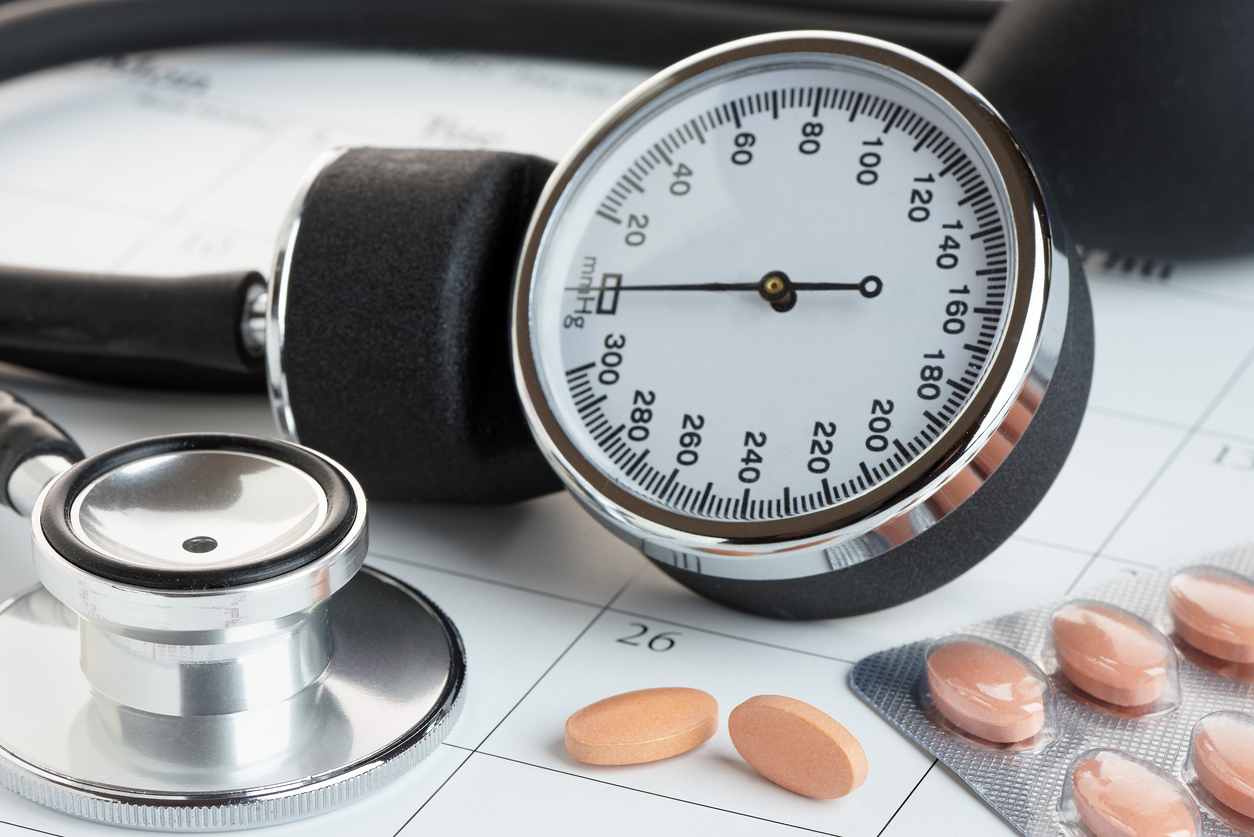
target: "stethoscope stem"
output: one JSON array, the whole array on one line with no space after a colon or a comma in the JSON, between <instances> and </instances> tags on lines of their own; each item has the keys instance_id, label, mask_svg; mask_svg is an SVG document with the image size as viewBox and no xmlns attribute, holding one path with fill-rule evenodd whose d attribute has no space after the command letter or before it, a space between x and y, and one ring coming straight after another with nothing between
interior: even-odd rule
<instances>
[{"instance_id":1,"label":"stethoscope stem","mask_svg":"<svg viewBox=\"0 0 1254 837\"><path fill-rule=\"evenodd\" d=\"M63 455L53 454L30 456L14 469L8 480L7 489L8 502L19 515L27 518L33 509L40 493L51 481L71 467L74 463Z\"/></svg>"},{"instance_id":2,"label":"stethoscope stem","mask_svg":"<svg viewBox=\"0 0 1254 837\"><path fill-rule=\"evenodd\" d=\"M0 389L0 502L12 507L24 516L29 515L40 492L54 478L84 457L80 448L62 429L16 395Z\"/></svg>"}]
</instances>

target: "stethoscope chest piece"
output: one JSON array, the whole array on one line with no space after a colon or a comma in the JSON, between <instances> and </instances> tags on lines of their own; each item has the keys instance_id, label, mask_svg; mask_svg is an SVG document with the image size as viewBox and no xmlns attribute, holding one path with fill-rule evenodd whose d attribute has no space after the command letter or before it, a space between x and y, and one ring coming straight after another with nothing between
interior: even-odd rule
<instances>
[{"instance_id":1,"label":"stethoscope chest piece","mask_svg":"<svg viewBox=\"0 0 1254 837\"><path fill-rule=\"evenodd\" d=\"M42 585L0 606L0 782L21 795L67 813L111 824L169 830L210 830L261 826L314 814L361 797L408 769L437 747L461 710L465 669L464 648L453 624L419 592L363 564L367 546L366 501L355 479L333 461L295 445L243 436L198 434L147 440L106 451L72 466L43 491L32 513L35 562Z\"/></svg>"}]
</instances>

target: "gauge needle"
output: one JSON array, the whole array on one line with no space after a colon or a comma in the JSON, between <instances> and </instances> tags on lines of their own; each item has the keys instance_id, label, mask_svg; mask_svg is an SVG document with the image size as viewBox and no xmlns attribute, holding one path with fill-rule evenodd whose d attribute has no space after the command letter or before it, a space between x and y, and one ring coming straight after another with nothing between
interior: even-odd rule
<instances>
[{"instance_id":1,"label":"gauge needle","mask_svg":"<svg viewBox=\"0 0 1254 837\"><path fill-rule=\"evenodd\" d=\"M855 283L823 282L793 282L783 271L771 271L756 283L724 283L720 282L673 284L629 285L619 282L615 287L603 289L614 292L637 291L714 291L718 292L735 291L756 291L778 312L788 311L796 304L796 291L859 291L864 298L873 298L879 295L884 287L880 277L870 275Z\"/></svg>"}]
</instances>

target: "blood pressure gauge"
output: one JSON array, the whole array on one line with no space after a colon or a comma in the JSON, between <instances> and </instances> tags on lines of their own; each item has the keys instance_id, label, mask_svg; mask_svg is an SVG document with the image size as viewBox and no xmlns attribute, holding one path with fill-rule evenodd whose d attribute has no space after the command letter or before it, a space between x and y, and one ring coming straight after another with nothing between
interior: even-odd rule
<instances>
[{"instance_id":1,"label":"blood pressure gauge","mask_svg":"<svg viewBox=\"0 0 1254 837\"><path fill-rule=\"evenodd\" d=\"M794 617L832 616L874 610L915 596L963 572L1004 539L1036 504L1070 448L1087 393L1091 353L1088 298L1078 266L1072 268L1030 167L1005 125L979 94L940 66L891 44L851 35L805 32L751 38L702 53L648 80L600 121L550 179L525 244L514 296L514 346L517 380L533 431L558 475L597 518L686 584L711 598L755 612Z\"/></svg>"}]
</instances>

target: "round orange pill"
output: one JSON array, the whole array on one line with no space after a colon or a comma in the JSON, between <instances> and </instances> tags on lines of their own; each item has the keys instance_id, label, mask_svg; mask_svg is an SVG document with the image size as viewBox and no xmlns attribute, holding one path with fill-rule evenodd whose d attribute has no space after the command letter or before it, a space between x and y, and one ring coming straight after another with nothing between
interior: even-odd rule
<instances>
[{"instance_id":1,"label":"round orange pill","mask_svg":"<svg viewBox=\"0 0 1254 837\"><path fill-rule=\"evenodd\" d=\"M565 741L568 752L581 762L602 765L619 765L643 763L663 759L688 751L712 737L718 728L718 704L707 692L689 688L655 688L625 693L598 701L574 713L565 724Z\"/></svg>"},{"instance_id":2,"label":"round orange pill","mask_svg":"<svg viewBox=\"0 0 1254 837\"><path fill-rule=\"evenodd\" d=\"M1088 757L1082 756L1072 773L1072 798L1081 821L1097 837L1195 837L1199 828L1199 815L1184 791L1169 780L1128 757L1109 752L1102 752Z\"/></svg>"},{"instance_id":3,"label":"round orange pill","mask_svg":"<svg viewBox=\"0 0 1254 837\"><path fill-rule=\"evenodd\" d=\"M1199 781L1219 802L1248 817L1254 817L1254 726L1230 722L1219 721L1215 723L1205 723L1193 740L1192 765Z\"/></svg>"},{"instance_id":4,"label":"round orange pill","mask_svg":"<svg viewBox=\"0 0 1254 837\"><path fill-rule=\"evenodd\" d=\"M1169 605L1178 635L1191 646L1211 656L1235 663L1254 663L1254 584L1238 575L1214 568L1199 567L1177 573L1172 579L1168 596Z\"/></svg>"},{"instance_id":5,"label":"round orange pill","mask_svg":"<svg viewBox=\"0 0 1254 837\"><path fill-rule=\"evenodd\" d=\"M1131 614L1114 607L1094 602L1067 604L1056 611L1051 620L1051 628L1060 671L1077 687L1089 695L1118 706L1137 707L1154 703L1162 697L1168 684L1168 649L1154 630Z\"/></svg>"},{"instance_id":6,"label":"round orange pill","mask_svg":"<svg viewBox=\"0 0 1254 837\"><path fill-rule=\"evenodd\" d=\"M1016 743L1031 738L1043 728L1045 720L1045 695L1043 679L1009 651L976 640L957 640L943 643L933 649L927 658L926 675L933 705L947 719L957 727L979 738L996 743Z\"/></svg>"},{"instance_id":7,"label":"round orange pill","mask_svg":"<svg viewBox=\"0 0 1254 837\"><path fill-rule=\"evenodd\" d=\"M861 785L866 779L868 768L865 754L859 742L841 725L825 713L802 701L782 696L764 695L751 698L734 709L728 717L728 728L733 744L741 756L764 777L789 791L812 798L827 799L843 797Z\"/></svg>"}]
</instances>

